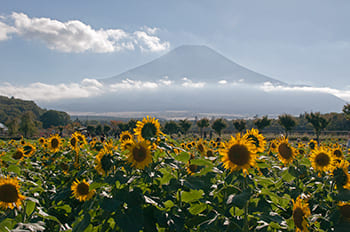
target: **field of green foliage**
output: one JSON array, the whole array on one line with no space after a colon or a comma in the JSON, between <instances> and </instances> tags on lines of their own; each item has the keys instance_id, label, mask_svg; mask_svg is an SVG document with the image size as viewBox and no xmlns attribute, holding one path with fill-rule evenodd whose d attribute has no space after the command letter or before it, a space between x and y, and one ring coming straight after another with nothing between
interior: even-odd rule
<instances>
[{"instance_id":1,"label":"field of green foliage","mask_svg":"<svg viewBox=\"0 0 350 232\"><path fill-rule=\"evenodd\" d=\"M293 142L282 136L268 141L258 130L252 129L242 133L234 134L229 139L217 139L213 140L195 139L189 136L175 140L162 132L159 123L156 119L148 117L138 121L135 130L122 132L119 138L92 138L77 132L66 138L54 135L36 140L18 140L0 141L0 231L164 231L347 231L350 226L350 193L349 152L343 142L337 139L325 141L320 144L313 140L309 141Z\"/></svg>"}]
</instances>

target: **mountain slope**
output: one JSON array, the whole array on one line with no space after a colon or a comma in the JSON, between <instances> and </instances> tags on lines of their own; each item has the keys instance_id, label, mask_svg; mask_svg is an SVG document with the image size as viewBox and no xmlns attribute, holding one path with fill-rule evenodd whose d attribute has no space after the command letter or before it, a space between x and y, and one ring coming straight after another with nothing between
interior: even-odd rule
<instances>
[{"instance_id":1,"label":"mountain slope","mask_svg":"<svg viewBox=\"0 0 350 232\"><path fill-rule=\"evenodd\" d=\"M127 79L146 81L156 81L165 77L175 82L175 83L179 82L185 77L193 81L200 81L208 83L217 83L218 81L225 80L228 82L242 82L251 84L255 84L267 82L278 84L284 84L282 82L255 72L241 66L228 59L207 46L185 45L176 48L164 55L150 62L125 72L113 77L101 80L103 83L110 84Z\"/></svg>"}]
</instances>

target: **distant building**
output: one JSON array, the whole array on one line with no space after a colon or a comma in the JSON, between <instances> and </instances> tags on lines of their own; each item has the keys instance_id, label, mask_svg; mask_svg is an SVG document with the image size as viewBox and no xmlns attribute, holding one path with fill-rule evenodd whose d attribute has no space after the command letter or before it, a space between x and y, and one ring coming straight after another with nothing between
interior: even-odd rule
<instances>
[{"instance_id":1,"label":"distant building","mask_svg":"<svg viewBox=\"0 0 350 232\"><path fill-rule=\"evenodd\" d=\"M8 130L8 128L2 123L0 123L0 134L3 134L7 132Z\"/></svg>"}]
</instances>

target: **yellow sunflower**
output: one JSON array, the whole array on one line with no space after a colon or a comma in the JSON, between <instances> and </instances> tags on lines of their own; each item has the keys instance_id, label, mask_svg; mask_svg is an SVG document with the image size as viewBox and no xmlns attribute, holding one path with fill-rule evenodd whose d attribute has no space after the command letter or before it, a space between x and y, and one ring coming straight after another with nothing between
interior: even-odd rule
<instances>
[{"instance_id":1,"label":"yellow sunflower","mask_svg":"<svg viewBox=\"0 0 350 232\"><path fill-rule=\"evenodd\" d=\"M151 147L151 145L149 141L145 140L142 141L133 143L128 149L129 151L127 160L131 165L131 166L136 168L139 169L143 169L147 166L152 162Z\"/></svg>"},{"instance_id":2,"label":"yellow sunflower","mask_svg":"<svg viewBox=\"0 0 350 232\"><path fill-rule=\"evenodd\" d=\"M131 146L135 143L134 142L133 140L125 140L121 145L121 151L130 150Z\"/></svg>"},{"instance_id":3,"label":"yellow sunflower","mask_svg":"<svg viewBox=\"0 0 350 232\"><path fill-rule=\"evenodd\" d=\"M95 160L96 165L95 168L99 174L104 176L105 175L111 170L113 166L112 153L111 151L105 149L101 149L97 155L95 159Z\"/></svg>"},{"instance_id":4,"label":"yellow sunflower","mask_svg":"<svg viewBox=\"0 0 350 232\"><path fill-rule=\"evenodd\" d=\"M235 137L231 136L231 140L223 144L224 148L220 149L221 159L223 163L225 169L232 171L240 170L242 169L245 176L248 172L248 167L255 166L256 162L256 149L252 141L245 136L242 137L238 132Z\"/></svg>"},{"instance_id":5,"label":"yellow sunflower","mask_svg":"<svg viewBox=\"0 0 350 232\"><path fill-rule=\"evenodd\" d=\"M73 191L73 195L77 200L81 201L85 201L90 200L95 193L95 190L89 190L90 185L87 181L86 183L85 179L81 182L77 180L73 182L73 183L71 186L71 190Z\"/></svg>"},{"instance_id":6,"label":"yellow sunflower","mask_svg":"<svg viewBox=\"0 0 350 232\"><path fill-rule=\"evenodd\" d=\"M45 146L43 145L46 143L46 139L42 137L41 136L38 140L38 141L41 146Z\"/></svg>"},{"instance_id":7,"label":"yellow sunflower","mask_svg":"<svg viewBox=\"0 0 350 232\"><path fill-rule=\"evenodd\" d=\"M24 152L27 157L28 157L32 156L35 152L36 150L35 146L34 146L30 143L26 143L23 147Z\"/></svg>"},{"instance_id":8,"label":"yellow sunflower","mask_svg":"<svg viewBox=\"0 0 350 232\"><path fill-rule=\"evenodd\" d=\"M307 232L309 231L307 227L308 227L307 216L308 218L311 214L310 210L308 206L308 203L300 198L300 196L298 196L295 202L292 198L293 204L293 215L292 213L294 223L296 228L296 232L300 231L301 232Z\"/></svg>"},{"instance_id":9,"label":"yellow sunflower","mask_svg":"<svg viewBox=\"0 0 350 232\"><path fill-rule=\"evenodd\" d=\"M15 205L17 207L21 206L22 202L25 198L19 191L20 187L18 180L15 178L5 177L1 177L0 180L0 208L6 209L8 208L13 209Z\"/></svg>"},{"instance_id":10,"label":"yellow sunflower","mask_svg":"<svg viewBox=\"0 0 350 232\"><path fill-rule=\"evenodd\" d=\"M265 151L266 141L265 137L261 134L260 134L258 129L256 129L252 128L251 130L247 130L245 135L244 136L248 138L246 139L251 139L253 144L254 144L256 152L260 152L261 153Z\"/></svg>"},{"instance_id":11,"label":"yellow sunflower","mask_svg":"<svg viewBox=\"0 0 350 232\"><path fill-rule=\"evenodd\" d=\"M278 142L277 150L278 152L277 154L280 161L284 164L287 164L292 163L296 155L295 150L295 148L290 145L292 144L289 143L287 138L283 137L281 137Z\"/></svg>"},{"instance_id":12,"label":"yellow sunflower","mask_svg":"<svg viewBox=\"0 0 350 232\"><path fill-rule=\"evenodd\" d=\"M48 146L50 150L50 151L54 153L59 151L62 143L61 140L60 136L56 134L54 135L52 135L48 140Z\"/></svg>"},{"instance_id":13,"label":"yellow sunflower","mask_svg":"<svg viewBox=\"0 0 350 232\"><path fill-rule=\"evenodd\" d=\"M188 174L191 175L195 174L198 170L198 166L193 164L189 164L191 163L188 164L186 169Z\"/></svg>"},{"instance_id":14,"label":"yellow sunflower","mask_svg":"<svg viewBox=\"0 0 350 232\"><path fill-rule=\"evenodd\" d=\"M128 131L123 131L120 135L120 139L118 140L122 143L126 140L133 140L133 135Z\"/></svg>"},{"instance_id":15,"label":"yellow sunflower","mask_svg":"<svg viewBox=\"0 0 350 232\"><path fill-rule=\"evenodd\" d=\"M79 145L82 146L86 144L87 144L87 142L85 137L86 136L80 133L82 132L76 131L75 131L73 135L77 137L79 141Z\"/></svg>"},{"instance_id":16,"label":"yellow sunflower","mask_svg":"<svg viewBox=\"0 0 350 232\"><path fill-rule=\"evenodd\" d=\"M335 159L340 160L344 159L344 157L342 149L340 146L336 146L332 149L332 153Z\"/></svg>"},{"instance_id":17,"label":"yellow sunflower","mask_svg":"<svg viewBox=\"0 0 350 232\"><path fill-rule=\"evenodd\" d=\"M272 153L274 153L278 152L278 143L275 139L271 141L269 147L269 148Z\"/></svg>"},{"instance_id":18,"label":"yellow sunflower","mask_svg":"<svg viewBox=\"0 0 350 232\"><path fill-rule=\"evenodd\" d=\"M309 147L311 151L317 148L318 146L317 142L315 140L311 139L308 144Z\"/></svg>"},{"instance_id":19,"label":"yellow sunflower","mask_svg":"<svg viewBox=\"0 0 350 232\"><path fill-rule=\"evenodd\" d=\"M315 171L325 172L328 171L332 171L334 167L333 164L333 156L329 150L322 146L315 148L312 152L310 156L310 160Z\"/></svg>"},{"instance_id":20,"label":"yellow sunflower","mask_svg":"<svg viewBox=\"0 0 350 232\"><path fill-rule=\"evenodd\" d=\"M207 150L205 145L202 139L198 140L200 141L197 141L196 145L195 145L197 150L201 155L205 155L206 154L206 150Z\"/></svg>"},{"instance_id":21,"label":"yellow sunflower","mask_svg":"<svg viewBox=\"0 0 350 232\"><path fill-rule=\"evenodd\" d=\"M339 202L338 204L340 213L343 218L347 221L350 221L350 203L348 202Z\"/></svg>"},{"instance_id":22,"label":"yellow sunflower","mask_svg":"<svg viewBox=\"0 0 350 232\"><path fill-rule=\"evenodd\" d=\"M16 160L23 160L25 156L26 156L24 151L22 147L21 149L20 147L16 149L16 151L12 154L12 158Z\"/></svg>"},{"instance_id":23,"label":"yellow sunflower","mask_svg":"<svg viewBox=\"0 0 350 232\"><path fill-rule=\"evenodd\" d=\"M79 138L74 134L72 134L70 139L69 140L69 144L71 148L77 152L78 152L80 147L79 144Z\"/></svg>"},{"instance_id":24,"label":"yellow sunflower","mask_svg":"<svg viewBox=\"0 0 350 232\"><path fill-rule=\"evenodd\" d=\"M147 118L143 118L143 120L137 122L136 127L134 130L135 136L137 136L138 140L140 141L144 139L150 140L148 139L154 138L163 133L160 130L160 126L159 121L154 118L150 118L148 115Z\"/></svg>"},{"instance_id":25,"label":"yellow sunflower","mask_svg":"<svg viewBox=\"0 0 350 232\"><path fill-rule=\"evenodd\" d=\"M341 185L343 188L350 189L350 175L348 172L349 162L345 160L341 160L341 162L336 163L336 167L333 171L333 175L336 176L336 181L337 185Z\"/></svg>"}]
</instances>

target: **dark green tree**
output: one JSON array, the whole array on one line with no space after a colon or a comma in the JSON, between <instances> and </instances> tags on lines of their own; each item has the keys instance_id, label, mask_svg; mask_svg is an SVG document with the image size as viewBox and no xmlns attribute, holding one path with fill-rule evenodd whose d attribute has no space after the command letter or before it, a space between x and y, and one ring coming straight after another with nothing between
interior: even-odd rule
<instances>
[{"instance_id":1,"label":"dark green tree","mask_svg":"<svg viewBox=\"0 0 350 232\"><path fill-rule=\"evenodd\" d=\"M200 134L202 138L203 136L203 129L209 127L210 123L209 124L209 119L205 118L202 119L201 118L198 122L197 120L197 126L198 126L200 130Z\"/></svg>"},{"instance_id":2,"label":"dark green tree","mask_svg":"<svg viewBox=\"0 0 350 232\"><path fill-rule=\"evenodd\" d=\"M129 129L128 123L119 123L118 126L121 132L126 131Z\"/></svg>"},{"instance_id":3,"label":"dark green tree","mask_svg":"<svg viewBox=\"0 0 350 232\"><path fill-rule=\"evenodd\" d=\"M36 124L34 117L35 117L33 113L30 111L28 111L22 115L20 119L21 121L19 126L19 130L23 133L24 137L27 138L30 136L32 136L37 129Z\"/></svg>"},{"instance_id":4,"label":"dark green tree","mask_svg":"<svg viewBox=\"0 0 350 232\"><path fill-rule=\"evenodd\" d=\"M13 117L8 120L6 124L8 128L8 132L10 136L11 136L15 135L18 131L19 129L20 119L16 117Z\"/></svg>"},{"instance_id":5,"label":"dark green tree","mask_svg":"<svg viewBox=\"0 0 350 232\"><path fill-rule=\"evenodd\" d=\"M286 137L288 137L289 132L291 131L294 126L296 126L296 122L294 118L290 115L288 114L283 114L278 117L278 121L280 125L284 128Z\"/></svg>"},{"instance_id":6,"label":"dark green tree","mask_svg":"<svg viewBox=\"0 0 350 232\"><path fill-rule=\"evenodd\" d=\"M256 126L259 131L263 130L263 129L271 124L271 119L268 119L268 116L263 116L260 120L259 118L254 121L255 126Z\"/></svg>"},{"instance_id":7,"label":"dark green tree","mask_svg":"<svg viewBox=\"0 0 350 232\"><path fill-rule=\"evenodd\" d=\"M234 120L233 123L234 127L240 132L241 132L245 129L246 125L246 121L242 119L240 120Z\"/></svg>"},{"instance_id":8,"label":"dark green tree","mask_svg":"<svg viewBox=\"0 0 350 232\"><path fill-rule=\"evenodd\" d=\"M96 136L97 135L99 135L97 136L102 135L103 129L101 124L98 124L95 129Z\"/></svg>"},{"instance_id":9,"label":"dark green tree","mask_svg":"<svg viewBox=\"0 0 350 232\"><path fill-rule=\"evenodd\" d=\"M108 124L104 124L103 128L103 132L105 135L109 135L108 134L111 129L111 128Z\"/></svg>"},{"instance_id":10,"label":"dark green tree","mask_svg":"<svg viewBox=\"0 0 350 232\"><path fill-rule=\"evenodd\" d=\"M184 120L180 120L179 123L181 132L182 132L185 136L192 125L192 123L186 119L182 119Z\"/></svg>"},{"instance_id":11,"label":"dark green tree","mask_svg":"<svg viewBox=\"0 0 350 232\"><path fill-rule=\"evenodd\" d=\"M173 134L177 133L179 131L179 127L176 122L173 121L169 121L165 123L164 127L165 133L169 134L171 136Z\"/></svg>"},{"instance_id":12,"label":"dark green tree","mask_svg":"<svg viewBox=\"0 0 350 232\"><path fill-rule=\"evenodd\" d=\"M343 112L345 116L349 121L350 119L350 103L349 103L345 105L344 104L343 111Z\"/></svg>"},{"instance_id":13,"label":"dark green tree","mask_svg":"<svg viewBox=\"0 0 350 232\"><path fill-rule=\"evenodd\" d=\"M227 125L223 119L222 118L218 118L220 119L216 119L213 123L212 126L211 126L214 131L215 129L215 131L219 136L220 137L221 137L221 133L223 129L227 127Z\"/></svg>"},{"instance_id":14,"label":"dark green tree","mask_svg":"<svg viewBox=\"0 0 350 232\"><path fill-rule=\"evenodd\" d=\"M64 126L68 124L70 120L70 116L66 113L61 111L60 111L51 110L47 111L40 116L40 121L42 122L43 126L43 128L47 129L47 128L59 126Z\"/></svg>"},{"instance_id":15,"label":"dark green tree","mask_svg":"<svg viewBox=\"0 0 350 232\"><path fill-rule=\"evenodd\" d=\"M305 117L309 123L311 123L315 131L317 143L319 144L319 137L322 131L326 128L330 121L320 115L320 112L313 113L311 112L310 114L306 114Z\"/></svg>"},{"instance_id":16,"label":"dark green tree","mask_svg":"<svg viewBox=\"0 0 350 232\"><path fill-rule=\"evenodd\" d=\"M95 127L92 125L88 125L87 128L88 133L92 136L94 135L95 131Z\"/></svg>"},{"instance_id":17,"label":"dark green tree","mask_svg":"<svg viewBox=\"0 0 350 232\"><path fill-rule=\"evenodd\" d=\"M137 122L137 120L133 119L132 119L128 121L128 130L131 132L133 132L133 129L136 128Z\"/></svg>"}]
</instances>

